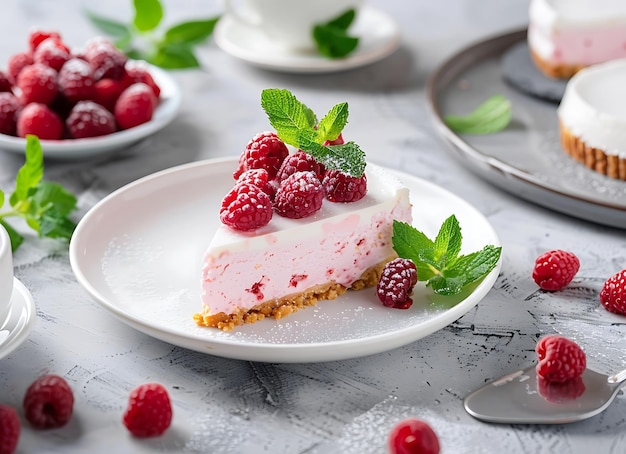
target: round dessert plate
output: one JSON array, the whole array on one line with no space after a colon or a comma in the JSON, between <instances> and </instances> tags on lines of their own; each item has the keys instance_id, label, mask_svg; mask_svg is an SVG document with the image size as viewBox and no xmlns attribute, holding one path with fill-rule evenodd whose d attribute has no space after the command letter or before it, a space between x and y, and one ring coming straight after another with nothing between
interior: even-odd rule
<instances>
[{"instance_id":1,"label":"round dessert plate","mask_svg":"<svg viewBox=\"0 0 626 454\"><path fill-rule=\"evenodd\" d=\"M32 296L26 287L16 278L14 278L13 290L11 302L11 307L8 316L4 321L0 321L0 359L9 355L25 341L33 327L36 317L35 305Z\"/></svg>"},{"instance_id":2,"label":"round dessert plate","mask_svg":"<svg viewBox=\"0 0 626 454\"><path fill-rule=\"evenodd\" d=\"M366 6L361 8L350 30L353 35L359 37L360 41L356 50L345 58L337 59L330 59L313 52L309 53L302 53L291 51L267 38L261 31L243 24L228 15L223 16L218 23L214 31L214 38L217 45L225 52L250 64L267 69L290 73L327 73L341 71L363 66L380 60L391 54L398 48L400 41L400 33L399 28L395 21L386 14L376 9Z\"/></svg>"},{"instance_id":3,"label":"round dessert plate","mask_svg":"<svg viewBox=\"0 0 626 454\"><path fill-rule=\"evenodd\" d=\"M175 345L222 357L265 362L315 362L352 358L381 352L405 345L447 326L476 305L490 290L498 275L500 264L471 291L454 297L437 297L421 283L416 287L413 306L407 310L396 310L383 307L372 288L347 293L333 301L323 301L280 320L268 319L239 327L227 333L217 329L198 327L191 317L201 309L200 283L203 254L220 222L218 213L222 198L233 185L232 172L238 160L229 158L197 162L172 168L143 178L115 191L92 208L79 223L70 244L70 263L77 279L96 301L124 322L144 333ZM469 204L439 187L409 175L393 172L410 188L416 228L433 238L445 219L454 213L463 229L463 253L473 252L489 244L499 245L499 239L488 221Z\"/></svg>"},{"instance_id":4,"label":"round dessert plate","mask_svg":"<svg viewBox=\"0 0 626 454\"><path fill-rule=\"evenodd\" d=\"M528 37L525 29L496 36L467 47L446 61L431 77L428 83L428 97L436 126L442 135L451 145L450 149L470 170L495 185L529 201L562 213L597 223L626 229L626 182L604 176L587 168L573 159L561 149L557 113L558 103L550 102L531 95L525 90L508 82L504 70L505 56ZM508 127L499 133L484 135L457 134L446 126L443 119L449 114L461 115L469 113L489 97L500 93L511 101L513 117Z\"/></svg>"},{"instance_id":5,"label":"round dessert plate","mask_svg":"<svg viewBox=\"0 0 626 454\"><path fill-rule=\"evenodd\" d=\"M92 158L113 153L130 146L162 129L172 121L180 108L181 100L181 95L179 87L172 77L163 70L149 64L149 70L155 81L161 89L160 101L152 119L148 122L133 128L94 138L55 140L41 140L44 157L60 160L76 160ZM0 134L0 149L24 155L26 142L23 138Z\"/></svg>"}]
</instances>

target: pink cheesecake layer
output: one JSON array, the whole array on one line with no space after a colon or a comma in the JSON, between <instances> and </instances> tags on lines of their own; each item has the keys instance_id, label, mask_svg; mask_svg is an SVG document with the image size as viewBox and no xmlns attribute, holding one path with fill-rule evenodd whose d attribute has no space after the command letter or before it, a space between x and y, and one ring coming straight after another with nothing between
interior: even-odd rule
<instances>
[{"instance_id":1,"label":"pink cheesecake layer","mask_svg":"<svg viewBox=\"0 0 626 454\"><path fill-rule=\"evenodd\" d=\"M543 59L548 60L556 64L574 64L586 66L607 61L626 57L626 26L612 26L607 24L603 28L593 29L582 28L578 29L554 30L547 32L539 27L529 26L529 37L531 46Z\"/></svg>"},{"instance_id":2,"label":"pink cheesecake layer","mask_svg":"<svg viewBox=\"0 0 626 454\"><path fill-rule=\"evenodd\" d=\"M353 203L338 204L326 201L320 213L310 219L291 220L275 216L265 230L255 235L234 232L227 227L221 226L214 241L205 254L202 275L202 293L203 307L211 314L232 314L242 309L247 310L263 302L302 292L310 288L332 282L348 287L367 270L387 260L395 254L392 245L392 225L394 219L411 223L412 213L407 190L392 178L390 187L385 185L385 177L380 177L374 169L368 172L368 193L364 199Z\"/></svg>"}]
</instances>

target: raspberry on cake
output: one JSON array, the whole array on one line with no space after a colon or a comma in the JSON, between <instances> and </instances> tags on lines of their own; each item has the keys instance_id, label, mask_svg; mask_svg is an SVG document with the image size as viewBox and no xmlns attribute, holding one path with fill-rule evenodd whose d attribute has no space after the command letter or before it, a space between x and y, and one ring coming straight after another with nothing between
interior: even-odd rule
<instances>
[{"instance_id":1,"label":"raspberry on cake","mask_svg":"<svg viewBox=\"0 0 626 454\"><path fill-rule=\"evenodd\" d=\"M626 76L626 58L592 66L581 71L569 80L561 103L557 111L560 127L561 144L564 150L577 161L589 168L610 177L626 181L626 100L621 96Z\"/></svg>"},{"instance_id":2,"label":"raspberry on cake","mask_svg":"<svg viewBox=\"0 0 626 454\"><path fill-rule=\"evenodd\" d=\"M607 0L590 1L586 0L532 0L529 9L528 43L532 57L538 68L549 77L560 78L568 78L583 68L595 64L626 57L626 2Z\"/></svg>"}]
</instances>

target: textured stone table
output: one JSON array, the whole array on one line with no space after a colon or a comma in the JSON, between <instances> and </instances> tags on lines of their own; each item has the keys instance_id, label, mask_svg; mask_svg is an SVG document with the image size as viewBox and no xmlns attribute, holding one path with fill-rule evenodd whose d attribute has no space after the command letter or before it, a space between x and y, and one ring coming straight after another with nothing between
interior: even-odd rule
<instances>
[{"instance_id":1,"label":"textured stone table","mask_svg":"<svg viewBox=\"0 0 626 454\"><path fill-rule=\"evenodd\" d=\"M439 434L444 453L622 453L626 442L626 403L622 395L602 415L572 425L491 425L476 421L463 411L462 398L487 381L533 363L535 342L543 334L560 333L577 339L588 353L589 366L606 373L626 367L626 351L623 347L626 319L611 317L598 305L598 292L606 278L626 266L626 232L558 214L514 197L481 180L454 159L432 126L424 90L428 75L453 52L475 40L526 24L528 1L466 0L419 2L371 0L373 5L395 17L402 28L402 46L393 56L362 69L327 75L287 75L255 69L223 53L211 42L202 48L203 70L172 73L184 92L181 114L161 132L111 158L78 162L46 162L46 179L60 182L79 195L77 219L111 191L150 173L192 161L238 154L250 136L269 127L257 101L262 88L286 87L319 111L341 101L349 101L351 134L367 149L370 160L429 180L464 198L487 217L501 238L504 253L501 273L492 290L474 309L449 326L421 340L386 353L338 362L303 364L267 364L219 358L173 346L137 332L100 307L76 281L69 264L67 244L30 236L15 256L15 274L33 294L37 308L36 326L29 337L15 352L0 361L0 401L19 407L26 386L39 374L53 372L65 376L76 392L75 417L66 428L43 433L23 426L19 453L178 452L234 453L383 453L390 427L407 416L427 419ZM0 62L24 48L28 30L33 26L61 30L69 43L80 44L96 32L82 15L79 1L5 0L0 17ZM140 383L155 380L167 385L175 405L174 425L165 436L151 440L133 440L120 423L129 390ZM550 295L539 291L529 275L536 255L555 247L573 251L581 258L581 269L568 290ZM218 1L165 1L168 21L218 14L221 6ZM9 191L23 157L0 151L0 187ZM97 9L120 19L130 18L130 1L111 0Z\"/></svg>"}]
</instances>

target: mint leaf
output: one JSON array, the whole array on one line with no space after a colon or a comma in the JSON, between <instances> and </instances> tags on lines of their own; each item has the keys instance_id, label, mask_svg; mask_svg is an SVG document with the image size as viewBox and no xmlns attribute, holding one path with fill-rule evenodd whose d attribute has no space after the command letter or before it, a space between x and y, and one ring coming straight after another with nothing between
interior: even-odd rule
<instances>
[{"instance_id":1,"label":"mint leaf","mask_svg":"<svg viewBox=\"0 0 626 454\"><path fill-rule=\"evenodd\" d=\"M87 10L84 12L93 25L106 34L115 38L120 39L131 35L132 32L130 27L122 23L99 15Z\"/></svg>"},{"instance_id":2,"label":"mint leaf","mask_svg":"<svg viewBox=\"0 0 626 454\"><path fill-rule=\"evenodd\" d=\"M43 178L43 152L38 138L33 135L27 135L26 139L25 158L25 163L18 171L16 178L16 186L14 191L10 197L10 204L14 207L20 202L27 200L30 192Z\"/></svg>"},{"instance_id":3,"label":"mint leaf","mask_svg":"<svg viewBox=\"0 0 626 454\"><path fill-rule=\"evenodd\" d=\"M348 104L344 102L333 107L322 119L319 123L317 130L318 136L321 143L327 140L335 140L341 133L347 123L348 115Z\"/></svg>"},{"instance_id":4,"label":"mint leaf","mask_svg":"<svg viewBox=\"0 0 626 454\"><path fill-rule=\"evenodd\" d=\"M449 115L444 118L444 123L452 130L457 133L476 134L488 134L500 131L506 128L510 122L512 117L511 102L501 95L494 95L488 99L478 107L471 113L465 116Z\"/></svg>"},{"instance_id":5,"label":"mint leaf","mask_svg":"<svg viewBox=\"0 0 626 454\"><path fill-rule=\"evenodd\" d=\"M25 163L17 172L15 188L9 199L12 210L0 212L0 223L5 227L11 239L12 248L14 252L23 242L23 237L5 221L7 217L20 217L24 219L29 227L37 232L40 237L62 238L70 239L76 225L68 216L76 209L77 198L61 185L54 182L43 181L43 153L38 137L31 135L26 136ZM0 191L0 208L2 208L5 197L4 192Z\"/></svg>"},{"instance_id":6,"label":"mint leaf","mask_svg":"<svg viewBox=\"0 0 626 454\"><path fill-rule=\"evenodd\" d=\"M166 30L162 40L162 44L167 44L184 43L188 45L201 43L207 39L212 33L219 18L215 17L210 19L185 22L176 25Z\"/></svg>"},{"instance_id":7,"label":"mint leaf","mask_svg":"<svg viewBox=\"0 0 626 454\"><path fill-rule=\"evenodd\" d=\"M496 267L501 255L501 248L490 245L485 246L482 250L465 255L459 255L462 241L461 229L456 216L452 215L443 222L435 240L430 240L424 233L405 223L394 220L392 241L395 252L401 257L412 260L416 266L419 281L424 281L435 293L443 295L453 295L461 292L464 287L484 277Z\"/></svg>"},{"instance_id":8,"label":"mint leaf","mask_svg":"<svg viewBox=\"0 0 626 454\"><path fill-rule=\"evenodd\" d=\"M338 17L326 23L315 25L313 29L313 37L320 54L329 58L343 58L355 50L359 44L359 39L348 35L347 30L354 20L357 12L353 9L349 9Z\"/></svg>"},{"instance_id":9,"label":"mint leaf","mask_svg":"<svg viewBox=\"0 0 626 454\"><path fill-rule=\"evenodd\" d=\"M133 0L135 12L133 24L138 31L143 32L151 31L157 28L163 17L163 8L161 2L158 0Z\"/></svg>"},{"instance_id":10,"label":"mint leaf","mask_svg":"<svg viewBox=\"0 0 626 454\"><path fill-rule=\"evenodd\" d=\"M159 46L153 55L142 55L138 58L143 59L156 66L166 69L179 69L198 68L200 64L190 46L182 43Z\"/></svg>"},{"instance_id":11,"label":"mint leaf","mask_svg":"<svg viewBox=\"0 0 626 454\"><path fill-rule=\"evenodd\" d=\"M340 145L324 146L325 137L340 133L347 121L348 104L337 104L323 119L322 131L316 129L314 121L316 117L312 110L301 102L290 92L284 89L264 89L261 95L261 104L278 136L286 143L309 153L324 164L328 169L337 169L354 176L360 177L365 169L365 154L358 145L352 142Z\"/></svg>"}]
</instances>

